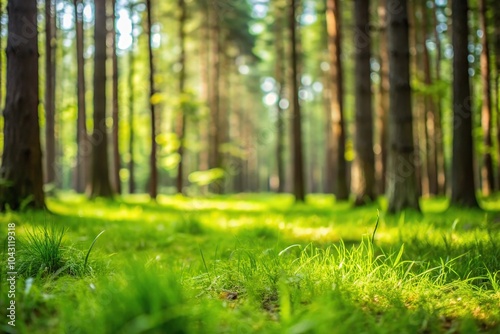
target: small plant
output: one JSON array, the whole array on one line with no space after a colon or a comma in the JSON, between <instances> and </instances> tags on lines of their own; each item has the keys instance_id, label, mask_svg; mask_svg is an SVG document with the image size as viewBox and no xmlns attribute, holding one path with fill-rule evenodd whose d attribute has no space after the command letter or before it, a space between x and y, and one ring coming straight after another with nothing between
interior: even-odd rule
<instances>
[{"instance_id":1,"label":"small plant","mask_svg":"<svg viewBox=\"0 0 500 334\"><path fill-rule=\"evenodd\" d=\"M53 226L48 226L44 225L43 227L37 227L32 230L27 232L25 240L21 242L20 257L20 265L18 270L20 274L28 276L37 276L45 273L50 274L55 273L64 267L62 247L62 241L66 232L66 228L57 228Z\"/></svg>"},{"instance_id":2,"label":"small plant","mask_svg":"<svg viewBox=\"0 0 500 334\"><path fill-rule=\"evenodd\" d=\"M84 269L85 270L87 266L89 256L93 247L97 240L105 231L106 230L103 230L96 236L90 246L85 258L83 267Z\"/></svg>"}]
</instances>

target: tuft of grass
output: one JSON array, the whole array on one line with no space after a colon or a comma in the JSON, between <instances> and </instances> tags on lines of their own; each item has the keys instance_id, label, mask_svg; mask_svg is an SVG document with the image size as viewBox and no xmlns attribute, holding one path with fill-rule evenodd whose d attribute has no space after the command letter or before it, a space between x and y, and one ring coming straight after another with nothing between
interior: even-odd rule
<instances>
[{"instance_id":1,"label":"tuft of grass","mask_svg":"<svg viewBox=\"0 0 500 334\"><path fill-rule=\"evenodd\" d=\"M26 232L25 239L20 241L20 257L18 273L27 277L32 276L37 276L47 274L54 274L61 270L64 266L62 241L67 229L63 227L56 227L53 225L45 225L40 227L36 227Z\"/></svg>"}]
</instances>

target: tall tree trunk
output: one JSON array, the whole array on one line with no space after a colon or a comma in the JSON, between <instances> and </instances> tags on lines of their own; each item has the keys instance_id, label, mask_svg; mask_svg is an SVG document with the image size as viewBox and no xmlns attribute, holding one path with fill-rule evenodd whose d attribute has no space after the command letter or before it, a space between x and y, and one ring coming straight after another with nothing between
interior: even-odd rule
<instances>
[{"instance_id":1,"label":"tall tree trunk","mask_svg":"<svg viewBox=\"0 0 500 334\"><path fill-rule=\"evenodd\" d=\"M156 117L154 96L156 92L154 78L154 58L152 46L152 15L151 0L146 0L147 20L148 51L149 59L149 84L150 88L149 97L149 103L151 122L151 143L150 166L149 193L152 199L156 199L157 195L158 176L157 161L157 153L156 130Z\"/></svg>"},{"instance_id":2,"label":"tall tree trunk","mask_svg":"<svg viewBox=\"0 0 500 334\"><path fill-rule=\"evenodd\" d=\"M413 133L410 73L409 33L408 26L408 8L407 0L397 2L391 1L387 2L388 24L388 32L390 80L389 139L390 143L388 181L386 190L389 204L388 212L398 212L408 208L419 210L418 189L416 175L415 153Z\"/></svg>"},{"instance_id":3,"label":"tall tree trunk","mask_svg":"<svg viewBox=\"0 0 500 334\"><path fill-rule=\"evenodd\" d=\"M207 18L202 22L202 26L200 30L200 38L199 45L200 43L199 62L200 65L199 69L201 85L201 94L202 100L209 108L210 92L210 65L209 67L210 61L209 57L210 53L210 45L209 41L210 37L210 26ZM209 156L211 152L210 131L210 120L199 121L199 141L207 145L201 149L199 155L199 161L198 170L206 170L210 168ZM205 3L204 13L208 15L208 4Z\"/></svg>"},{"instance_id":4,"label":"tall tree trunk","mask_svg":"<svg viewBox=\"0 0 500 334\"><path fill-rule=\"evenodd\" d=\"M438 178L438 167L437 132L437 127L436 122L440 120L436 115L437 114L435 100L430 94L426 94L424 103L425 103L424 125L426 129L427 139L427 168L429 192L432 195L437 195L439 191ZM431 13L427 8L425 4L421 2L420 9L421 7L422 28L421 26L422 55L424 78L424 82L427 87L431 87L433 83L431 71L430 57L426 42L428 38L429 24L428 17Z\"/></svg>"},{"instance_id":5,"label":"tall tree trunk","mask_svg":"<svg viewBox=\"0 0 500 334\"><path fill-rule=\"evenodd\" d=\"M112 65L112 118L113 122L112 129L112 157L113 161L111 173L111 181L115 192L119 194L122 193L120 176L121 162L119 148L119 107L118 74L118 60L116 50L117 46L116 31L116 0L110 0L111 13L110 22L111 20L109 35L110 33L110 53Z\"/></svg>"},{"instance_id":6,"label":"tall tree trunk","mask_svg":"<svg viewBox=\"0 0 500 334\"><path fill-rule=\"evenodd\" d=\"M447 179L446 172L446 162L444 148L442 121L442 105L441 100L439 97L435 102L436 109L435 110L435 129L436 143L435 141L436 149L436 161L437 167L438 189L438 195L446 195L446 183ZM442 48L438 30L437 5L434 5L433 20L433 26L434 38L436 45L436 61L435 65L436 77L436 81L441 81L441 70Z\"/></svg>"},{"instance_id":7,"label":"tall tree trunk","mask_svg":"<svg viewBox=\"0 0 500 334\"><path fill-rule=\"evenodd\" d=\"M3 66L2 67L3 61L3 53L4 53L2 40L3 30L3 22L0 18L0 110L1 111L3 110L2 106L3 106ZM4 1L0 0L0 17L1 19L3 16L3 2Z\"/></svg>"},{"instance_id":8,"label":"tall tree trunk","mask_svg":"<svg viewBox=\"0 0 500 334\"><path fill-rule=\"evenodd\" d=\"M294 186L293 191L296 201L301 202L305 202L304 169L302 146L301 113L298 92L299 94L299 86L298 59L297 40L298 42L297 29L297 21L296 14L298 3L296 0L291 0L289 22L291 57L291 85L293 114L292 119L293 161L293 182Z\"/></svg>"},{"instance_id":9,"label":"tall tree trunk","mask_svg":"<svg viewBox=\"0 0 500 334\"><path fill-rule=\"evenodd\" d=\"M284 150L284 115L285 111L282 107L282 99L284 98L285 80L285 59L286 54L284 46L284 31L285 25L284 18L282 15L283 8L281 6L275 5L275 29L274 33L275 41L275 77L278 88L278 98L276 104L277 119L276 122L276 166L278 181L278 193L283 193L284 189L286 176L285 177Z\"/></svg>"},{"instance_id":10,"label":"tall tree trunk","mask_svg":"<svg viewBox=\"0 0 500 334\"><path fill-rule=\"evenodd\" d=\"M176 185L178 194L183 192L183 183L184 175L183 171L184 167L184 151L187 115L185 96L186 66L186 42L185 25L187 18L187 12L185 0L178 0L178 6L180 11L179 24L179 41L181 50L179 60L181 70L179 74L179 97L180 95L179 111L177 129L177 133L180 143L178 153L180 158L178 168Z\"/></svg>"},{"instance_id":11,"label":"tall tree trunk","mask_svg":"<svg viewBox=\"0 0 500 334\"><path fill-rule=\"evenodd\" d=\"M380 152L378 159L377 178L379 183L378 187L380 195L385 192L386 178L386 174L388 159L388 140L387 129L389 106L389 60L387 34L387 19L386 0L379 0L378 11L380 22L379 53L380 69L379 102L378 109L379 138Z\"/></svg>"},{"instance_id":12,"label":"tall tree trunk","mask_svg":"<svg viewBox=\"0 0 500 334\"><path fill-rule=\"evenodd\" d=\"M90 187L90 197L112 197L113 193L109 178L108 143L106 121L106 39L107 32L106 25L106 6L105 1L94 0L95 12L94 42L95 48L93 85L94 89L93 104L94 108L93 117L93 133L90 139L92 146L92 159Z\"/></svg>"},{"instance_id":13,"label":"tall tree trunk","mask_svg":"<svg viewBox=\"0 0 500 334\"><path fill-rule=\"evenodd\" d=\"M497 152L500 160L500 25L496 24L494 26L494 49L496 64L495 80L496 104L494 109L497 115L497 134L496 132L497 140L497 144L499 151ZM492 0L493 6L491 6L493 13L493 18L494 22L500 22L500 1ZM500 170L497 170L498 174L497 179L498 184L496 189L500 189ZM500 167L500 161L498 167Z\"/></svg>"},{"instance_id":14,"label":"tall tree trunk","mask_svg":"<svg viewBox=\"0 0 500 334\"><path fill-rule=\"evenodd\" d=\"M39 88L38 57L37 4L36 0L28 0L24 1L8 0L8 32L6 53L7 57L7 79L6 102L4 112L4 144L0 176L3 181L0 185L0 211L8 209L18 210L27 207L41 209L45 208L43 185L42 160L38 111Z\"/></svg>"},{"instance_id":15,"label":"tall tree trunk","mask_svg":"<svg viewBox=\"0 0 500 334\"><path fill-rule=\"evenodd\" d=\"M453 108L454 122L453 131L452 184L451 204L460 206L471 207L478 207L478 203L475 195L474 162L472 130L472 104L470 86L470 81L468 72L469 66L467 58L469 54L468 49L468 0L452 1L452 42L454 51L453 64Z\"/></svg>"},{"instance_id":16,"label":"tall tree trunk","mask_svg":"<svg viewBox=\"0 0 500 334\"><path fill-rule=\"evenodd\" d=\"M483 151L483 162L481 168L481 174L482 190L484 195L490 195L495 189L492 153L493 149L492 136L492 125L493 121L492 117L491 86L491 72L489 48L490 48L488 35L487 10L486 0L479 0L479 11L480 27L483 32L483 35L481 39L482 49L480 61L482 88L483 89L482 100L481 122L483 133Z\"/></svg>"},{"instance_id":17,"label":"tall tree trunk","mask_svg":"<svg viewBox=\"0 0 500 334\"><path fill-rule=\"evenodd\" d=\"M88 175L89 171L89 164L91 149L86 126L86 105L85 94L86 90L84 64L84 38L83 15L84 4L82 0L73 0L74 7L76 38L77 79L77 156L75 181L75 190L80 193L84 193L89 181Z\"/></svg>"},{"instance_id":18,"label":"tall tree trunk","mask_svg":"<svg viewBox=\"0 0 500 334\"><path fill-rule=\"evenodd\" d=\"M134 143L135 139L134 118L134 106L135 102L134 93L134 77L135 73L134 68L135 59L134 55L135 39L134 32L135 26L132 20L132 28L131 26L132 36L131 47L129 51L128 68L128 96L129 116L128 120L129 126L129 162L128 166L129 170L129 193L131 194L135 193L135 166ZM130 14L131 18L133 14L133 6L131 5L129 10Z\"/></svg>"},{"instance_id":19,"label":"tall tree trunk","mask_svg":"<svg viewBox=\"0 0 500 334\"><path fill-rule=\"evenodd\" d=\"M341 29L339 0L327 0L326 15L328 38L328 48L330 56L330 70L331 78L330 80L332 87L330 99L331 103L331 138L328 139L334 143L335 157L327 157L330 161L332 169L330 172L334 173L336 180L336 188L334 192L338 200L344 200L348 199L349 193L347 183L347 170L345 156L345 150L346 138L344 121L343 100L343 82L341 52Z\"/></svg>"},{"instance_id":20,"label":"tall tree trunk","mask_svg":"<svg viewBox=\"0 0 500 334\"><path fill-rule=\"evenodd\" d=\"M45 46L45 116L46 120L45 133L45 142L46 146L45 155L46 170L45 183L54 183L56 179L56 156L55 125L55 85L56 69L55 64L56 26L55 5L53 0L45 0L45 33L46 37Z\"/></svg>"},{"instance_id":21,"label":"tall tree trunk","mask_svg":"<svg viewBox=\"0 0 500 334\"><path fill-rule=\"evenodd\" d=\"M425 123L425 97L422 91L413 95L412 101L413 117L414 140L415 150L415 163L418 192L424 196L429 195L429 182L427 166L427 142L428 138ZM414 52L414 56L410 58L410 75L412 72L419 82L423 82L423 60L421 47L422 43L419 32L422 30L418 16L422 15L418 10L418 4L412 0L408 0L409 41L410 53Z\"/></svg>"},{"instance_id":22,"label":"tall tree trunk","mask_svg":"<svg viewBox=\"0 0 500 334\"><path fill-rule=\"evenodd\" d=\"M216 7L213 4L209 3L207 12L209 25L209 32L210 36L209 41L210 48L209 69L208 101L210 112L209 137L209 169L222 168L222 159L220 151L221 139L221 135L219 127L220 123L220 75L221 61L220 57L221 53L221 38L220 23L217 17ZM222 188L220 179L211 185L211 190L215 193L221 193Z\"/></svg>"},{"instance_id":23,"label":"tall tree trunk","mask_svg":"<svg viewBox=\"0 0 500 334\"><path fill-rule=\"evenodd\" d=\"M355 143L356 153L356 165L358 169L359 177L356 192L356 204L360 205L375 199L375 160L373 148L373 126L372 103L371 80L367 80L371 74L371 67L370 63L371 51L371 44L369 14L370 0L356 0L354 3L355 21L354 42L356 47L355 60L356 64L355 69L355 111L356 139Z\"/></svg>"}]
</instances>

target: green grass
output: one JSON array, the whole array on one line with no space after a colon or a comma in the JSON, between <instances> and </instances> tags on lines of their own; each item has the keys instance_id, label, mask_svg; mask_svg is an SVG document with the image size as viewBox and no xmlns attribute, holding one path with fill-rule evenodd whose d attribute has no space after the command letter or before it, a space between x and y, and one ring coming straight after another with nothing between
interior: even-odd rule
<instances>
[{"instance_id":1,"label":"green grass","mask_svg":"<svg viewBox=\"0 0 500 334\"><path fill-rule=\"evenodd\" d=\"M16 333L343 333L500 333L500 199L483 200L485 211L448 208L446 199L422 200L423 214L409 212L395 216L385 215L385 202L355 209L348 203L336 203L331 196L310 195L306 204L294 205L292 196L271 194L222 196L207 199L176 196L161 196L155 204L143 195L129 196L115 202L100 200L89 202L79 196L69 194L47 201L53 214L36 212L4 215L0 218L2 236L6 231L6 222L15 222L18 245L17 266L31 270L19 270L16 299ZM6 280L1 280L0 309L7 308ZM12 328L1 322L0 330L13 333ZM7 258L2 256L2 268L6 267ZM378 227L374 233L379 209Z\"/></svg>"}]
</instances>

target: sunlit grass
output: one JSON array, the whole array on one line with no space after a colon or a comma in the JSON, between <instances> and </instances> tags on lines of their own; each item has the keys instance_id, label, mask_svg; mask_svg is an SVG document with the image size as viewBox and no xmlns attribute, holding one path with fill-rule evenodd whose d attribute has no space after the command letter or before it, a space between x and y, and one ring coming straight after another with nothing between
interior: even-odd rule
<instances>
[{"instance_id":1,"label":"sunlit grass","mask_svg":"<svg viewBox=\"0 0 500 334\"><path fill-rule=\"evenodd\" d=\"M45 224L66 229L60 248L72 251L62 258L74 271L62 271L57 275L39 275L24 273L18 279L19 333L122 333L165 332L165 328L177 328L178 332L247 333L331 333L333 327L336 333L498 332L500 324L500 245L499 200L482 200L489 211L447 209L447 199L426 199L421 202L424 214L409 212L398 215L388 215L381 211L377 231L373 234L379 210L384 207L384 198L372 205L353 209L349 202L336 202L332 195L309 195L306 204L295 205L290 195L248 194L207 198L190 198L182 196L160 196L156 204L144 195L127 196L115 201L100 200L88 201L82 196L59 194L59 198L48 198L48 206L52 213L10 213L0 218L1 223L15 221L18 238L26 238L33 229ZM0 299L0 308L8 301L3 294ZM102 230L107 231L95 240Z\"/></svg>"}]
</instances>

